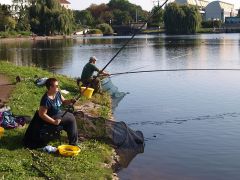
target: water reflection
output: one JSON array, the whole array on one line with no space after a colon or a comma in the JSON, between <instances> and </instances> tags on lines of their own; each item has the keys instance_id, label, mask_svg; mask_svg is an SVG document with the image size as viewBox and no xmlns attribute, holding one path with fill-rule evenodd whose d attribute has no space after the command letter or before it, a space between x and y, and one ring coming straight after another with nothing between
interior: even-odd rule
<instances>
[{"instance_id":1,"label":"water reflection","mask_svg":"<svg viewBox=\"0 0 240 180\"><path fill-rule=\"evenodd\" d=\"M34 66L41 67L41 68L49 70L54 71L58 69L62 69L64 66L66 61L72 59L73 49L71 48L73 45L73 41L71 40L67 40L63 41L59 40L49 40L47 41L21 41L17 42L1 43L0 46L0 50L1 48L0 55L1 59L9 61L21 66Z\"/></svg>"}]
</instances>

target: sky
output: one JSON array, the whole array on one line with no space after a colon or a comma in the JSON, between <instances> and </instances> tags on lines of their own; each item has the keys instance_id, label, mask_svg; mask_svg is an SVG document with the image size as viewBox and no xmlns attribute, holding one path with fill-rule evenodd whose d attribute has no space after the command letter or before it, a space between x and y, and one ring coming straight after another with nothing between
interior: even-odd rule
<instances>
[{"instance_id":1,"label":"sky","mask_svg":"<svg viewBox=\"0 0 240 180\"><path fill-rule=\"evenodd\" d=\"M80 10L86 9L88 7L92 4L94 3L95 4L107 3L110 1L108 0L69 0L67 1L71 2L71 6L73 9ZM154 0L128 0L132 3L142 6L143 9L148 10L148 11L152 9L153 5L153 1L156 1ZM240 0L221 0L226 2L235 4L235 7L236 9L240 7ZM2 4L5 3L9 3L13 0L0 0L1 5ZM160 0L161 4L164 0Z\"/></svg>"},{"instance_id":2,"label":"sky","mask_svg":"<svg viewBox=\"0 0 240 180\"><path fill-rule=\"evenodd\" d=\"M71 5L73 9L77 9L79 10L86 9L90 5L94 3L95 4L107 3L110 1L108 0L67 0L73 4ZM152 9L153 5L153 1L156 1L154 0L128 0L132 3L142 6L143 9L148 11ZM235 4L235 7L236 9L240 7L240 0L222 0L222 1ZM163 3L164 1L165 0L160 0L160 3ZM214 0L209 0L212 1Z\"/></svg>"}]
</instances>

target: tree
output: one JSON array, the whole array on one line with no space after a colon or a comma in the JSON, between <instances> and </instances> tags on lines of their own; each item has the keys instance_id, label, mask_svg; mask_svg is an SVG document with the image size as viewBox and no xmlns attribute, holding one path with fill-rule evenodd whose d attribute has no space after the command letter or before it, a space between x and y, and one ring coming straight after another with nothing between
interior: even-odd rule
<instances>
[{"instance_id":1,"label":"tree","mask_svg":"<svg viewBox=\"0 0 240 180\"><path fill-rule=\"evenodd\" d=\"M238 15L236 16L240 17L240 8L238 11Z\"/></svg>"},{"instance_id":2,"label":"tree","mask_svg":"<svg viewBox=\"0 0 240 180\"><path fill-rule=\"evenodd\" d=\"M104 24L100 24L96 27L101 30L104 35L112 35L114 32L112 28L109 24L103 23Z\"/></svg>"},{"instance_id":3,"label":"tree","mask_svg":"<svg viewBox=\"0 0 240 180\"><path fill-rule=\"evenodd\" d=\"M163 24L163 22L164 10L162 8L158 9L160 8L156 6L155 5L151 11L152 14L155 14L152 18L150 22L150 25L153 26L159 26Z\"/></svg>"},{"instance_id":4,"label":"tree","mask_svg":"<svg viewBox=\"0 0 240 180\"><path fill-rule=\"evenodd\" d=\"M29 10L30 0L13 0L13 4L12 6L14 17L15 17L17 22L16 26L16 30L21 31L30 31L31 27L30 28L29 14Z\"/></svg>"},{"instance_id":5,"label":"tree","mask_svg":"<svg viewBox=\"0 0 240 180\"><path fill-rule=\"evenodd\" d=\"M88 10L84 10L80 11L76 10L75 12L74 10L74 15L75 23L78 24L83 25L92 26L94 22L94 19L90 11Z\"/></svg>"},{"instance_id":6,"label":"tree","mask_svg":"<svg viewBox=\"0 0 240 180\"><path fill-rule=\"evenodd\" d=\"M100 18L99 19L100 23L107 23L111 24L114 18L113 12L111 11L104 11L106 12L102 12Z\"/></svg>"},{"instance_id":7,"label":"tree","mask_svg":"<svg viewBox=\"0 0 240 180\"><path fill-rule=\"evenodd\" d=\"M0 5L0 20L1 18L0 25L0 31L4 31L15 30L16 22L12 16L11 13L11 7L7 5Z\"/></svg>"},{"instance_id":8,"label":"tree","mask_svg":"<svg viewBox=\"0 0 240 180\"><path fill-rule=\"evenodd\" d=\"M128 24L133 21L132 17L128 14L130 13L126 11L122 11L118 9L117 9L113 11L114 19L113 18L113 23L117 25Z\"/></svg>"},{"instance_id":9,"label":"tree","mask_svg":"<svg viewBox=\"0 0 240 180\"><path fill-rule=\"evenodd\" d=\"M201 16L196 6L190 6L186 5L180 6L175 3L171 3L166 6L164 14L164 22L167 34L191 34L196 33L196 32L199 27L201 23Z\"/></svg>"},{"instance_id":10,"label":"tree","mask_svg":"<svg viewBox=\"0 0 240 180\"><path fill-rule=\"evenodd\" d=\"M122 11L126 11L130 9L131 3L127 0L110 0L108 4L109 8L112 9L118 9Z\"/></svg>"},{"instance_id":11,"label":"tree","mask_svg":"<svg viewBox=\"0 0 240 180\"><path fill-rule=\"evenodd\" d=\"M86 10L90 11L94 19L94 21L93 25L105 23L107 23L115 25L129 24L129 22L133 22L135 19L137 13L138 17L138 21L145 21L148 16L148 12L143 10L142 9L141 7L130 3L128 0L110 0L108 4L103 3L99 5L93 4Z\"/></svg>"},{"instance_id":12,"label":"tree","mask_svg":"<svg viewBox=\"0 0 240 180\"><path fill-rule=\"evenodd\" d=\"M197 7L196 6L192 6L184 5L180 7L183 9L183 10L185 14L185 17L183 21L186 22L183 25L183 33L187 34L191 34L196 33L198 28L200 27L202 19L201 20L201 16Z\"/></svg>"},{"instance_id":13,"label":"tree","mask_svg":"<svg viewBox=\"0 0 240 180\"><path fill-rule=\"evenodd\" d=\"M122 24L119 22L124 22L122 23L127 24L130 22L128 21L134 21L136 18L136 14L137 16L139 21L146 21L147 18L149 14L148 12L143 10L141 7L131 3L127 0L110 0L108 4L110 10L113 11L114 16L116 24ZM120 14L123 19L121 20L118 16ZM115 14L114 12L115 10ZM121 10L121 14L120 12Z\"/></svg>"},{"instance_id":14,"label":"tree","mask_svg":"<svg viewBox=\"0 0 240 180\"><path fill-rule=\"evenodd\" d=\"M34 33L42 35L43 34L47 35L58 34L69 34L73 31L74 25L74 21L73 12L61 6L57 0L46 0L44 1L40 0L36 0L35 3L32 3L29 9L29 15L30 19L31 29Z\"/></svg>"},{"instance_id":15,"label":"tree","mask_svg":"<svg viewBox=\"0 0 240 180\"><path fill-rule=\"evenodd\" d=\"M215 28L213 27L217 28L220 28L222 25L223 24L221 20L210 20L206 21L202 21L201 23L201 27L204 28Z\"/></svg>"},{"instance_id":16,"label":"tree","mask_svg":"<svg viewBox=\"0 0 240 180\"><path fill-rule=\"evenodd\" d=\"M92 16L96 19L98 19L101 15L103 12L108 11L109 8L108 5L107 5L103 3L99 5L93 4L88 8L86 9L91 12Z\"/></svg>"}]
</instances>

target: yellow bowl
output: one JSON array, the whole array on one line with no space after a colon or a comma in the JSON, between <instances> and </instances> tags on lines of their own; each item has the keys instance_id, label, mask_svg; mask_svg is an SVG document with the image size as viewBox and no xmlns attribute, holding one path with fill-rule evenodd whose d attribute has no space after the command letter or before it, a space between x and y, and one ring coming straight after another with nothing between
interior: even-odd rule
<instances>
[{"instance_id":1,"label":"yellow bowl","mask_svg":"<svg viewBox=\"0 0 240 180\"><path fill-rule=\"evenodd\" d=\"M58 146L59 155L60 154L63 156L69 157L70 156L75 156L79 154L81 150L78 146L66 145L62 145Z\"/></svg>"},{"instance_id":2,"label":"yellow bowl","mask_svg":"<svg viewBox=\"0 0 240 180\"><path fill-rule=\"evenodd\" d=\"M0 127L0 138L4 133L4 128Z\"/></svg>"},{"instance_id":3,"label":"yellow bowl","mask_svg":"<svg viewBox=\"0 0 240 180\"><path fill-rule=\"evenodd\" d=\"M94 91L94 89L93 88L89 88L89 86L86 90L86 87L81 87L81 91L85 97L89 98L90 99L91 98Z\"/></svg>"}]
</instances>

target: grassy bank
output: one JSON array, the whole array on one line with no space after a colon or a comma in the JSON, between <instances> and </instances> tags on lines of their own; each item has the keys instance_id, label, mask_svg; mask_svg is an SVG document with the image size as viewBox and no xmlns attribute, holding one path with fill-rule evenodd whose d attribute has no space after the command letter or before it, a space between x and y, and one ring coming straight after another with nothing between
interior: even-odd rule
<instances>
[{"instance_id":1,"label":"grassy bank","mask_svg":"<svg viewBox=\"0 0 240 180\"><path fill-rule=\"evenodd\" d=\"M197 31L197 33L201 34L202 33L215 33L213 30L213 28L199 28Z\"/></svg>"},{"instance_id":2,"label":"grassy bank","mask_svg":"<svg viewBox=\"0 0 240 180\"><path fill-rule=\"evenodd\" d=\"M165 31L165 29L156 29L152 30L149 29L145 30L144 30L140 33L145 34L155 34L164 33Z\"/></svg>"},{"instance_id":3,"label":"grassy bank","mask_svg":"<svg viewBox=\"0 0 240 180\"><path fill-rule=\"evenodd\" d=\"M44 179L42 175L37 170L33 169L32 164L36 164L36 166L48 176L57 179L61 178L64 179L111 179L112 170L103 165L110 162L113 151L108 145L92 140L81 143L81 152L78 156L71 158L66 158L55 155L50 155L38 150L33 151L36 155L40 157L41 161L49 165L50 169L44 168L36 163L28 150L24 149L21 143L26 128L11 130L6 130L3 137L0 140L0 165L0 179ZM13 113L19 115L24 115L33 116L39 105L40 99L45 91L45 87L37 87L34 83L34 76L36 75L40 77L56 77L60 82L60 88L70 91L70 94L64 97L71 98L78 94L78 89L74 80L62 75L53 75L53 74L34 67L19 67L9 63L0 61L0 73L8 76L14 82L16 76L20 76L23 79L21 83L16 84L16 87L11 96L8 104L12 109ZM99 116L109 116L111 102L109 96L106 94L103 96L96 95L90 100L102 106L98 112ZM86 99L82 98L79 103L85 103ZM66 139L66 135L64 135L63 139Z\"/></svg>"},{"instance_id":4,"label":"grassy bank","mask_svg":"<svg viewBox=\"0 0 240 180\"><path fill-rule=\"evenodd\" d=\"M5 32L0 32L0 38L12 38L23 37L27 37L31 36L32 33L27 31L7 31Z\"/></svg>"}]
</instances>

